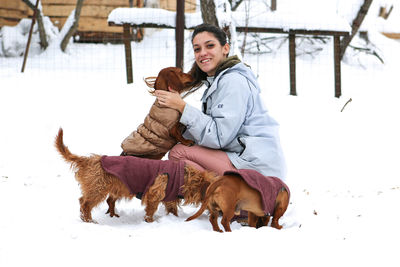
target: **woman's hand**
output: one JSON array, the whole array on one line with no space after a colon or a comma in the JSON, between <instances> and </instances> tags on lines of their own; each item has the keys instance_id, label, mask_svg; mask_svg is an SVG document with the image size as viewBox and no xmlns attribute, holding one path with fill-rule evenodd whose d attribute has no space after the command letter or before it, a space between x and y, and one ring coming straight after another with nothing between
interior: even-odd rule
<instances>
[{"instance_id":1,"label":"woman's hand","mask_svg":"<svg viewBox=\"0 0 400 267\"><path fill-rule=\"evenodd\" d=\"M183 100L178 92L169 87L168 86L169 91L159 90L155 90L155 95L159 104L164 107L167 107L178 110L181 113L183 113L184 108L186 104Z\"/></svg>"}]
</instances>

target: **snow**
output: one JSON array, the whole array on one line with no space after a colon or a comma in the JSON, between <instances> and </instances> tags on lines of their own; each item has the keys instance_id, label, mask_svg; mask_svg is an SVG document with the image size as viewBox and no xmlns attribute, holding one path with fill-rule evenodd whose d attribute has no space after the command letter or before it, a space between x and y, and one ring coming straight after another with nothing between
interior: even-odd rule
<instances>
[{"instance_id":1,"label":"snow","mask_svg":"<svg viewBox=\"0 0 400 267\"><path fill-rule=\"evenodd\" d=\"M282 12L278 11L273 13L269 12L261 11L246 19L246 12L232 12L232 17L238 27L258 27L261 25L266 28L276 28L288 30L293 29L320 30L345 31L351 31L349 23L344 19L331 12L317 13L313 12L311 15L307 14L299 20L299 18L286 11ZM143 23L150 23L158 25L163 25L175 27L176 23L176 14L175 12L154 8L116 8L109 14L108 21L120 25L127 23L134 25L139 25ZM185 24L186 28L192 28L202 23L201 12L185 13ZM231 20L229 16L226 21Z\"/></svg>"},{"instance_id":2,"label":"snow","mask_svg":"<svg viewBox=\"0 0 400 267\"><path fill-rule=\"evenodd\" d=\"M116 24L130 23L132 24L151 23L159 25L167 25L175 28L176 20L176 12L155 8L117 8L112 10L108 17L108 22L113 22Z\"/></svg>"},{"instance_id":3,"label":"snow","mask_svg":"<svg viewBox=\"0 0 400 267\"><path fill-rule=\"evenodd\" d=\"M373 1L364 23L362 25L361 30L373 29L377 31L391 33L400 33L400 8L394 0L390 1L391 0L381 0L379 1ZM381 17L375 18L379 13L379 7L386 7L387 12L393 4L394 7L392 11L387 20Z\"/></svg>"},{"instance_id":4,"label":"snow","mask_svg":"<svg viewBox=\"0 0 400 267\"><path fill-rule=\"evenodd\" d=\"M24 55L23 54L25 50L32 21L31 19L21 19L18 24L14 27L9 26L5 26L1 27L0 32L0 56L12 57ZM43 19L43 24L45 29L47 40L51 43L55 43L54 40L60 38L58 34L59 33L58 28L53 25L48 17L44 16ZM40 40L38 32L38 25L39 24L35 23L33 31L30 49L29 51L34 54L39 54L42 52L40 46Z\"/></svg>"},{"instance_id":5,"label":"snow","mask_svg":"<svg viewBox=\"0 0 400 267\"><path fill-rule=\"evenodd\" d=\"M45 53L30 53L24 73L20 73L23 57L0 57L0 112L1 116L0 145L0 200L2 211L0 222L0 266L114 266L131 264L138 265L240 266L255 265L308 266L398 266L398 248L400 217L397 206L400 201L400 171L398 166L400 146L398 121L400 92L397 74L400 66L400 44L375 32L370 35L371 41L378 47L385 61L384 66L373 56L348 54L342 65L342 98L334 98L332 42L326 43L317 57L298 56L297 61L297 96L289 96L287 44L273 53L261 55L244 55L243 60L251 65L257 75L262 88L262 96L270 112L281 124L281 139L288 165L288 185L292 192L291 205L280 221L284 227L281 231L268 227L254 229L233 223L231 233L214 233L206 215L190 222L184 220L196 211L197 207L183 206L179 209L179 217L167 216L163 207L157 211L154 224L143 222L144 210L138 199L118 202L116 208L121 218L111 218L105 214L107 207L104 203L92 211L93 217L99 224L83 223L79 217L79 204L80 190L72 172L54 149L53 140L60 126L64 128L64 141L73 153L81 155L99 154L119 155L121 141L142 122L154 100L141 78L156 75L161 68L175 64L174 30L163 30L150 33L141 43L132 43L134 84L126 84L123 45L70 44L67 54L51 45ZM185 70L189 69L193 58L189 42L185 47ZM199 106L201 90L187 98L188 103ZM351 97L351 102L340 112L344 105ZM154 41L161 45L154 49Z\"/></svg>"},{"instance_id":6,"label":"snow","mask_svg":"<svg viewBox=\"0 0 400 267\"><path fill-rule=\"evenodd\" d=\"M246 25L249 27L256 27L260 25L267 28L282 28L287 31L290 29L320 30L343 31L351 31L350 25L342 18L334 14L325 13L319 14L311 13L313 14L305 14L300 21L299 18L292 15L292 12L285 12L277 11L266 15L265 13L261 13L250 17L248 22L246 22L246 16L244 12L233 12L236 20L237 25Z\"/></svg>"}]
</instances>

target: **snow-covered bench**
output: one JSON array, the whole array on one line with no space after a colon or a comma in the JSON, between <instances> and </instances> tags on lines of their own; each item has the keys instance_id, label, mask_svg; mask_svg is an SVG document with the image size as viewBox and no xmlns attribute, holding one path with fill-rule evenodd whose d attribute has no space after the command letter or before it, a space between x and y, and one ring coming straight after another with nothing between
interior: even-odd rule
<instances>
[{"instance_id":1,"label":"snow-covered bench","mask_svg":"<svg viewBox=\"0 0 400 267\"><path fill-rule=\"evenodd\" d=\"M340 98L341 92L341 62L340 58L341 50L341 37L347 36L351 31L350 25L343 19L334 14L320 14L320 18L314 12L312 16L302 15L300 19L292 14L287 14L279 12L268 13L267 17L265 13L255 14L246 19L246 14L239 12L231 12L232 18L225 18L226 20L233 19L235 22L237 32L251 32L288 34L289 38L290 92L291 95L296 95L296 71L295 41L296 35L332 36L334 40L334 66L335 88L335 96ZM130 38L130 28L165 28L176 29L178 34L176 39L177 55L176 66L182 67L180 63L183 62L183 29L192 29L203 22L201 13L183 13L183 9L174 12L162 9L152 8L116 8L108 15L108 24L111 26L123 26L126 61L127 83L133 83ZM179 30L181 33L182 38L179 38ZM177 14L184 14L184 16L177 16Z\"/></svg>"}]
</instances>

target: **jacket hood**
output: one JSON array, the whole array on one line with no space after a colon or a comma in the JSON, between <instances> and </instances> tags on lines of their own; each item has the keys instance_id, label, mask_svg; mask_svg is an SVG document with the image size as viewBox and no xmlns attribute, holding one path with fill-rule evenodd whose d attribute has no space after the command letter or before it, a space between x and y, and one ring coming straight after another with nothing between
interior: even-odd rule
<instances>
[{"instance_id":1,"label":"jacket hood","mask_svg":"<svg viewBox=\"0 0 400 267\"><path fill-rule=\"evenodd\" d=\"M216 77L224 70L232 67L237 64L241 62L241 61L236 55L234 56L228 57L222 61L222 62L217 68L214 77Z\"/></svg>"}]
</instances>

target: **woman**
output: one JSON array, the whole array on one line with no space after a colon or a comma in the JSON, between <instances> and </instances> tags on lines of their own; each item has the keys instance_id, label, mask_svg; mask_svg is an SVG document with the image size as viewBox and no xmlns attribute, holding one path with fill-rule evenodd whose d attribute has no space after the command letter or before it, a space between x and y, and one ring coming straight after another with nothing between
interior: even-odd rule
<instances>
[{"instance_id":1,"label":"woman","mask_svg":"<svg viewBox=\"0 0 400 267\"><path fill-rule=\"evenodd\" d=\"M183 160L187 163L201 170L205 169L214 171L219 174L230 169L254 169L266 176L274 176L285 180L285 163L279 140L278 129L279 125L268 113L262 102L259 85L253 72L239 60L236 56L228 57L230 47L226 40L226 34L220 29L211 25L203 24L196 27L192 36L192 42L195 58L195 62L190 72L196 79L195 85L208 84L202 98L203 110L201 111L185 102L177 92L170 88L170 92L157 90L155 94L160 105L176 109L182 113L180 122L186 126L184 137L195 141L196 146L188 147L178 144L169 153L169 159L176 160Z\"/></svg>"}]
</instances>

